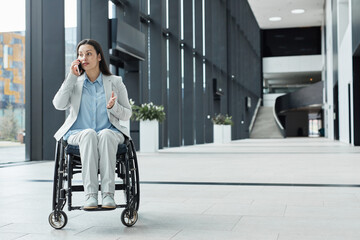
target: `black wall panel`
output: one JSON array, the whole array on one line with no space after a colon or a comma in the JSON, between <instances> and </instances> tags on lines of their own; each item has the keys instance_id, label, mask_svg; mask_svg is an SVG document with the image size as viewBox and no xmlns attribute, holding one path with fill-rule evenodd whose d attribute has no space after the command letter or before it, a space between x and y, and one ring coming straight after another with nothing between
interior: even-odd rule
<instances>
[{"instance_id":1,"label":"black wall panel","mask_svg":"<svg viewBox=\"0 0 360 240\"><path fill-rule=\"evenodd\" d=\"M231 90L229 98L229 115L233 115L234 125L232 131L232 139L248 138L249 134L248 128L254 112L256 104L261 95L262 90L261 85L262 77L260 38L261 33L256 21L248 4L246 1L228 1L228 18L227 23L228 35L228 83ZM252 104L250 108L245 108L245 102L248 96L251 100Z\"/></svg>"},{"instance_id":2,"label":"black wall panel","mask_svg":"<svg viewBox=\"0 0 360 240\"><path fill-rule=\"evenodd\" d=\"M193 47L193 10L192 1L184 1L183 5L184 7L184 38L182 42L183 44L182 48L184 56L183 64L184 72L184 78L182 81L184 85L183 88L183 105L182 109L183 127L183 133L184 145L193 145L194 143L194 94L194 78L193 55L192 51Z\"/></svg>"},{"instance_id":3,"label":"black wall panel","mask_svg":"<svg viewBox=\"0 0 360 240\"><path fill-rule=\"evenodd\" d=\"M356 0L351 0L352 14L352 28L353 46L353 53L357 55L358 56L360 56L360 14L360 1Z\"/></svg>"},{"instance_id":4,"label":"black wall panel","mask_svg":"<svg viewBox=\"0 0 360 240\"><path fill-rule=\"evenodd\" d=\"M203 49L202 40L203 42L202 29L202 1L195 1L195 45L194 49L195 55L195 97L194 101L195 121L195 140L197 144L201 144L205 142L205 124L206 118L204 105L204 101L203 76L203 59L201 55Z\"/></svg>"},{"instance_id":5,"label":"black wall panel","mask_svg":"<svg viewBox=\"0 0 360 240\"><path fill-rule=\"evenodd\" d=\"M355 56L357 57L353 57L353 111L354 135L353 144L356 146L360 146L360 93L359 95L360 89L360 56Z\"/></svg>"},{"instance_id":6,"label":"black wall panel","mask_svg":"<svg viewBox=\"0 0 360 240\"><path fill-rule=\"evenodd\" d=\"M247 1L229 0L220 0L204 1L200 1L183 0L183 20L184 38L181 40L181 0L169 1L168 9L164 0L150 2L151 10L147 16L147 3L143 1L132 1L124 7L123 17L131 26L136 26L136 16L140 16L142 20L140 25L142 32L146 34L148 56L140 65L140 95L138 104L151 101L165 106L167 117L164 123L160 125L160 147L170 147L213 142L213 126L211 119L216 114L221 113L233 116L234 124L232 132L232 139L245 138L249 136L248 128L254 112L256 104L262 93L261 83L262 79L261 52L261 32L249 5ZM246 108L246 99L251 99L252 104L250 108ZM166 8L168 10L169 26L166 26ZM141 3L140 11L135 3ZM205 11L205 22L203 22L203 11ZM203 49L203 39L205 43L205 55ZM203 27L205 27L205 36L203 36ZM195 46L192 40L195 36Z\"/></svg>"},{"instance_id":7,"label":"black wall panel","mask_svg":"<svg viewBox=\"0 0 360 240\"><path fill-rule=\"evenodd\" d=\"M263 47L263 57L289 56L304 55L316 55L321 54L321 27L308 27L306 28L295 28L277 29L263 30L263 34L262 34L264 46Z\"/></svg>"},{"instance_id":8,"label":"black wall panel","mask_svg":"<svg viewBox=\"0 0 360 240\"><path fill-rule=\"evenodd\" d=\"M334 98L333 107L335 116L334 121L334 137L335 139L339 139L339 114L338 93L339 89L338 88L338 40L337 35L338 37L338 20L337 22L338 14L338 5L337 1L333 0L332 1L332 24L333 30L332 28L333 38L332 37L333 42L333 93Z\"/></svg>"},{"instance_id":9,"label":"black wall panel","mask_svg":"<svg viewBox=\"0 0 360 240\"><path fill-rule=\"evenodd\" d=\"M213 129L211 120L207 117L214 116L213 101L214 95L212 86L213 82L213 73L214 63L213 58L214 60L213 52L215 52L213 48L213 42L216 42L213 39L213 26L212 13L214 6L215 1L209 1L205 3L205 49L206 69L205 74L206 80L205 103L205 111L206 116L205 125L205 143L209 143L213 141Z\"/></svg>"},{"instance_id":10,"label":"black wall panel","mask_svg":"<svg viewBox=\"0 0 360 240\"><path fill-rule=\"evenodd\" d=\"M170 33L169 42L169 84L167 117L169 146L173 147L182 145L182 126L183 128L182 119L182 114L181 81L180 48L180 44L179 40L180 36L180 0L173 0L169 6L169 29Z\"/></svg>"},{"instance_id":11,"label":"black wall panel","mask_svg":"<svg viewBox=\"0 0 360 240\"><path fill-rule=\"evenodd\" d=\"M63 1L33 1L27 0L26 3L26 93L26 134L25 143L26 143L25 156L26 160L47 160L54 159L55 145L56 142L53 136L65 119L65 112L55 110L52 104L52 100L63 81L65 76L65 52L64 9L64 5ZM57 11L52 11L57 8Z\"/></svg>"},{"instance_id":12,"label":"black wall panel","mask_svg":"<svg viewBox=\"0 0 360 240\"><path fill-rule=\"evenodd\" d=\"M360 89L360 17L359 13L360 9L360 1L356 0L351 0L352 12L352 34L353 40L352 38L353 52L353 121L354 127L353 131L354 137L353 142L355 146L360 146L360 93L359 95Z\"/></svg>"},{"instance_id":13,"label":"black wall panel","mask_svg":"<svg viewBox=\"0 0 360 240\"><path fill-rule=\"evenodd\" d=\"M146 60L149 61L150 75L149 79L150 81L150 88L151 88L148 92L149 97L149 101L157 105L165 105L162 103L166 102L166 95L162 94L166 91L166 83L165 79L164 68L159 67L159 63L165 62L166 55L162 47L165 43L165 39L162 34L163 10L163 6L159 0L160 5L150 5L152 16L153 16L151 24L148 24L149 29L148 34L150 34L147 39L150 39L150 48L149 50L151 58ZM164 125L162 123L159 127L159 147L162 148L167 142L167 138L165 138L163 133L164 129Z\"/></svg>"}]
</instances>

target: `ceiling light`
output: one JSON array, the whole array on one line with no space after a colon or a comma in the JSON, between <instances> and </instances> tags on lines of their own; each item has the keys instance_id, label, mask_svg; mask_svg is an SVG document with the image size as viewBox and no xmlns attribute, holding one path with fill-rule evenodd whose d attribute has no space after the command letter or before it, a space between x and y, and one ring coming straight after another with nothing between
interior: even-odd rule
<instances>
[{"instance_id":1,"label":"ceiling light","mask_svg":"<svg viewBox=\"0 0 360 240\"><path fill-rule=\"evenodd\" d=\"M295 9L291 11L291 13L296 14L301 14L305 12L305 10L303 9Z\"/></svg>"},{"instance_id":2,"label":"ceiling light","mask_svg":"<svg viewBox=\"0 0 360 240\"><path fill-rule=\"evenodd\" d=\"M271 17L270 16L269 21L279 21L283 18L279 17Z\"/></svg>"}]
</instances>

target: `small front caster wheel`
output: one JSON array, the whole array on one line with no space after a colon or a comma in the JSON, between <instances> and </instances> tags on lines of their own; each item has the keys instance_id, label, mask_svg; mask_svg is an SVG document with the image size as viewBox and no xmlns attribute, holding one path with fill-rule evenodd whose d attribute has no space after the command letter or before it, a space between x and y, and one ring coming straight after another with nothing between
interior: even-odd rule
<instances>
[{"instance_id":1,"label":"small front caster wheel","mask_svg":"<svg viewBox=\"0 0 360 240\"><path fill-rule=\"evenodd\" d=\"M58 229L62 229L67 223L67 216L65 212L61 211L60 211L56 213L55 212L54 210L52 213L51 212L48 219L49 221L49 223L53 228Z\"/></svg>"},{"instance_id":2,"label":"small front caster wheel","mask_svg":"<svg viewBox=\"0 0 360 240\"><path fill-rule=\"evenodd\" d=\"M124 209L121 215L121 221L125 226L130 227L134 225L137 221L138 219L138 215L136 210Z\"/></svg>"}]
</instances>

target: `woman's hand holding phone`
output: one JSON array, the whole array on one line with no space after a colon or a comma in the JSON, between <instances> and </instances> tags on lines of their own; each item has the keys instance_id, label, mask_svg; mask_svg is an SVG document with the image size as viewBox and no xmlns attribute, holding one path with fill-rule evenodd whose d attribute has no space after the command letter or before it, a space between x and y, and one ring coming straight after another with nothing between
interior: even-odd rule
<instances>
[{"instance_id":1,"label":"woman's hand holding phone","mask_svg":"<svg viewBox=\"0 0 360 240\"><path fill-rule=\"evenodd\" d=\"M71 65L71 71L74 75L79 76L80 76L83 70L82 70L80 61L81 60L77 59L73 61Z\"/></svg>"}]
</instances>

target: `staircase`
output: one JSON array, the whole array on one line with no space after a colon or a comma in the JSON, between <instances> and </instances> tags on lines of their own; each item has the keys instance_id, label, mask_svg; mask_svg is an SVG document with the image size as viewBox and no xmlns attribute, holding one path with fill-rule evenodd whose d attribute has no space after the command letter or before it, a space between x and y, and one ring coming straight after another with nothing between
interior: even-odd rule
<instances>
[{"instance_id":1,"label":"staircase","mask_svg":"<svg viewBox=\"0 0 360 240\"><path fill-rule=\"evenodd\" d=\"M255 121L254 126L250 134L250 138L256 139L273 138L283 138L283 137L277 125L276 124L273 114L273 107L260 107Z\"/></svg>"}]
</instances>

